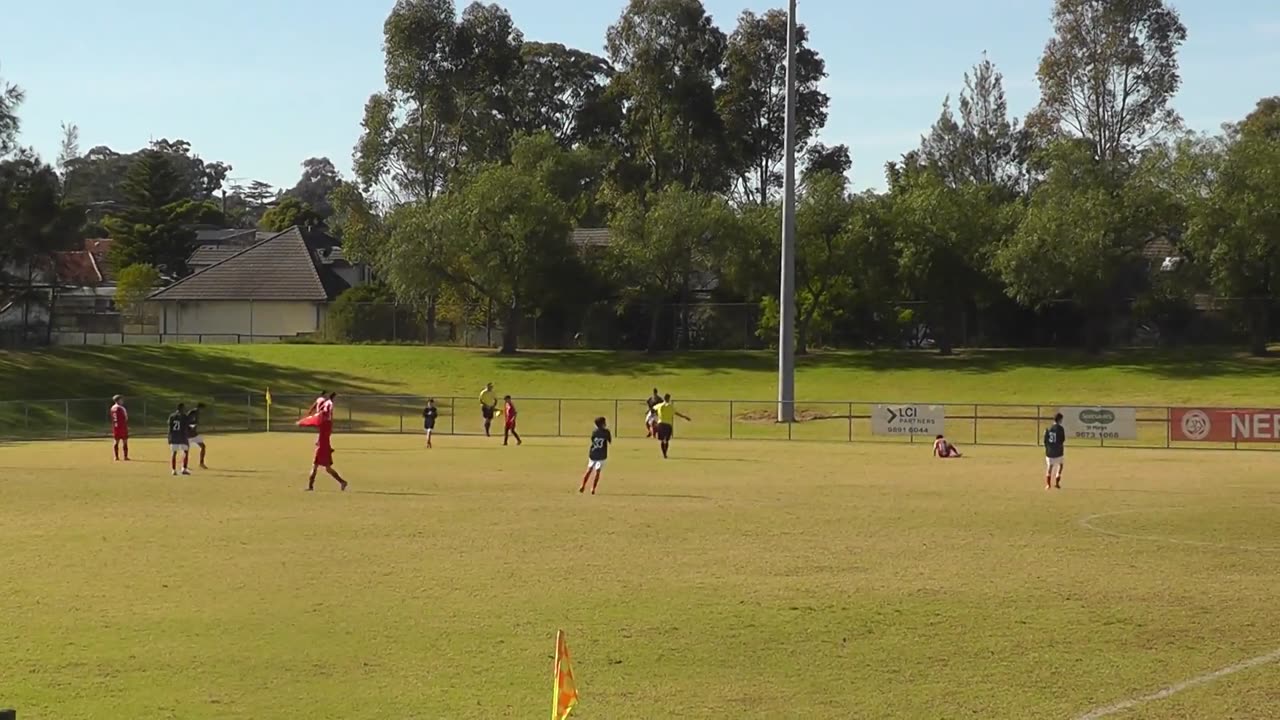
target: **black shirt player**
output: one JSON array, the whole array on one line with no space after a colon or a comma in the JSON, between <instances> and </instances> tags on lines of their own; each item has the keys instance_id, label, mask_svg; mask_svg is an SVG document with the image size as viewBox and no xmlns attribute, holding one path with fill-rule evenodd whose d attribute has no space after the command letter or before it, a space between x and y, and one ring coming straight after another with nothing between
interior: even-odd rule
<instances>
[{"instance_id":1,"label":"black shirt player","mask_svg":"<svg viewBox=\"0 0 1280 720\"><path fill-rule=\"evenodd\" d=\"M432 447L432 438L439 412L438 408L436 407L434 399L429 399L422 413L424 430L428 449Z\"/></svg>"},{"instance_id":2,"label":"black shirt player","mask_svg":"<svg viewBox=\"0 0 1280 720\"><path fill-rule=\"evenodd\" d=\"M188 468L189 454L189 435L190 427L189 420L184 404L179 403L175 412L168 417L167 424L167 437L171 452L171 475L179 475L177 460L178 454L182 453L182 464L181 475L191 475Z\"/></svg>"},{"instance_id":3,"label":"black shirt player","mask_svg":"<svg viewBox=\"0 0 1280 720\"><path fill-rule=\"evenodd\" d=\"M1064 464L1066 432L1062 425L1063 415L1059 412L1054 419L1054 424L1045 431L1043 441L1046 458L1046 489L1060 488Z\"/></svg>"},{"instance_id":4,"label":"black shirt player","mask_svg":"<svg viewBox=\"0 0 1280 720\"><path fill-rule=\"evenodd\" d=\"M580 488L580 493L584 492L594 470L594 480L591 493L595 495L601 476L602 470L607 460L609 447L612 441L611 433L607 428L607 421L603 416L595 419L595 428L591 435L588 464Z\"/></svg>"}]
</instances>

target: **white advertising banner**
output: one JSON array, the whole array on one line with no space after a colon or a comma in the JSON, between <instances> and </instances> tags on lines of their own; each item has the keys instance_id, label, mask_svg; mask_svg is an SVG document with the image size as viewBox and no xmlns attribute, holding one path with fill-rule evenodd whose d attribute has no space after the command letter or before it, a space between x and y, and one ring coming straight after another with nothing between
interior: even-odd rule
<instances>
[{"instance_id":1,"label":"white advertising banner","mask_svg":"<svg viewBox=\"0 0 1280 720\"><path fill-rule=\"evenodd\" d=\"M872 431L874 435L907 437L912 436L931 436L945 434L945 407L938 405L874 405L872 415Z\"/></svg>"},{"instance_id":2,"label":"white advertising banner","mask_svg":"<svg viewBox=\"0 0 1280 720\"><path fill-rule=\"evenodd\" d=\"M1136 440L1138 436L1137 423L1137 411L1133 408L1084 407L1065 407L1060 410L1064 417L1063 424L1069 439L1094 440Z\"/></svg>"}]
</instances>

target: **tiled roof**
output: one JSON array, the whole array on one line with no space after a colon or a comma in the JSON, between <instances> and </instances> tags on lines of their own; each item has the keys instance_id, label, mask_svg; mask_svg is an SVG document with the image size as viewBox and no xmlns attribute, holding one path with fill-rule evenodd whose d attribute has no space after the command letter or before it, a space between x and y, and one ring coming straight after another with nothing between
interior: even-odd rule
<instances>
[{"instance_id":1,"label":"tiled roof","mask_svg":"<svg viewBox=\"0 0 1280 720\"><path fill-rule=\"evenodd\" d=\"M150 300L161 301L249 300L264 301L307 301L320 302L331 300L348 287L346 282L318 262L301 231L294 227L240 251L151 295Z\"/></svg>"},{"instance_id":2,"label":"tiled roof","mask_svg":"<svg viewBox=\"0 0 1280 720\"><path fill-rule=\"evenodd\" d=\"M217 245L230 244L249 245L260 240L254 230L250 229L234 228L230 229L204 229L196 231L196 241L200 244L213 244Z\"/></svg>"},{"instance_id":3,"label":"tiled roof","mask_svg":"<svg viewBox=\"0 0 1280 720\"><path fill-rule=\"evenodd\" d=\"M92 256L104 283L115 283L115 269L109 258L109 252L112 246L112 239L100 238L102 239L85 239L84 247Z\"/></svg>"},{"instance_id":4,"label":"tiled roof","mask_svg":"<svg viewBox=\"0 0 1280 720\"><path fill-rule=\"evenodd\" d=\"M609 228L579 228L572 231L570 237L571 242L576 245L582 247L592 246L597 247L609 246L611 237Z\"/></svg>"},{"instance_id":5,"label":"tiled roof","mask_svg":"<svg viewBox=\"0 0 1280 720\"><path fill-rule=\"evenodd\" d=\"M194 268L203 268L225 260L243 251L246 247L240 246L214 245L203 245L196 249L188 260L188 265Z\"/></svg>"},{"instance_id":6,"label":"tiled roof","mask_svg":"<svg viewBox=\"0 0 1280 720\"><path fill-rule=\"evenodd\" d=\"M81 287L88 287L100 285L104 279L98 268L92 253L86 250L58 252L54 253L54 260L55 276L59 284Z\"/></svg>"}]
</instances>

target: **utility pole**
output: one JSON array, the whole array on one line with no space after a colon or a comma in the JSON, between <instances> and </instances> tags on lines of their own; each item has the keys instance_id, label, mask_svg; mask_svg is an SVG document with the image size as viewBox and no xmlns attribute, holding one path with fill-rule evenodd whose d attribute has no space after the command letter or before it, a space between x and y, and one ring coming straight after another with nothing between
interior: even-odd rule
<instances>
[{"instance_id":1,"label":"utility pole","mask_svg":"<svg viewBox=\"0 0 1280 720\"><path fill-rule=\"evenodd\" d=\"M795 231L796 137L795 119L796 91L796 47L797 41L796 0L789 0L786 61L785 137L784 143L785 169L783 196L783 216L781 234L781 273L779 295L780 318L779 325L778 389L778 423L790 423L795 421L795 256L796 244Z\"/></svg>"}]
</instances>

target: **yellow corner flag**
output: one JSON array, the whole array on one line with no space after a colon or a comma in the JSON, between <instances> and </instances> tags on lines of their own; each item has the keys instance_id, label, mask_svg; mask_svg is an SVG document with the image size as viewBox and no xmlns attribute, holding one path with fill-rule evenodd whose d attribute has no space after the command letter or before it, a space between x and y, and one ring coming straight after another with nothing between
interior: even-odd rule
<instances>
[{"instance_id":1,"label":"yellow corner flag","mask_svg":"<svg viewBox=\"0 0 1280 720\"><path fill-rule=\"evenodd\" d=\"M269 434L271 430L271 409L273 402L272 395L269 386L268 386L265 393L266 411L266 430Z\"/></svg>"},{"instance_id":2,"label":"yellow corner flag","mask_svg":"<svg viewBox=\"0 0 1280 720\"><path fill-rule=\"evenodd\" d=\"M265 401L268 406L272 405L273 401L271 392L269 387L267 387L265 395Z\"/></svg>"},{"instance_id":3,"label":"yellow corner flag","mask_svg":"<svg viewBox=\"0 0 1280 720\"><path fill-rule=\"evenodd\" d=\"M565 720L577 703L578 695L572 671L564 633L561 629L556 636L556 649L554 666L552 720Z\"/></svg>"}]
</instances>

